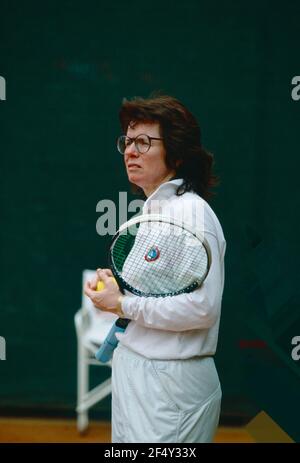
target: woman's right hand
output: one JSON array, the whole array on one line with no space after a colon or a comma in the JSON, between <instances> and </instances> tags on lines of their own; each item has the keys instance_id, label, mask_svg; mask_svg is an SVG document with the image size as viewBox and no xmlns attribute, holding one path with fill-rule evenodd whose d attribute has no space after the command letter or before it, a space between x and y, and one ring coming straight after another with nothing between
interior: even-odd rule
<instances>
[{"instance_id":1,"label":"woman's right hand","mask_svg":"<svg viewBox=\"0 0 300 463\"><path fill-rule=\"evenodd\" d=\"M101 282L101 278L99 276L99 272L102 270L107 276L112 277L113 277L113 275L110 269L102 269L98 268L94 276L90 282L89 281L91 290L95 290L97 289L97 285L100 280Z\"/></svg>"}]
</instances>

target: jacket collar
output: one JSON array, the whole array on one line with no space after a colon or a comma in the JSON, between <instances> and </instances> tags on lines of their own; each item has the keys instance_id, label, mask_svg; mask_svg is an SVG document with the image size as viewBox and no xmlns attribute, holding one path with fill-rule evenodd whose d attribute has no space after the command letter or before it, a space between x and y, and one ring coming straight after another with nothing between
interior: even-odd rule
<instances>
[{"instance_id":1,"label":"jacket collar","mask_svg":"<svg viewBox=\"0 0 300 463\"><path fill-rule=\"evenodd\" d=\"M150 196L146 199L145 204L146 205L148 205L152 200L163 199L167 199L174 195L178 187L182 185L184 180L180 178L176 179L170 180L161 184L154 192L152 192Z\"/></svg>"}]
</instances>

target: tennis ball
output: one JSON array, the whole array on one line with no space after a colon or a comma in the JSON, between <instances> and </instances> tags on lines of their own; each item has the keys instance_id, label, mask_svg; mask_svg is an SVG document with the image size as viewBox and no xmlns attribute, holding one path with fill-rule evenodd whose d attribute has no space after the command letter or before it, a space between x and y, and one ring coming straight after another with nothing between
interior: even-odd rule
<instances>
[{"instance_id":1,"label":"tennis ball","mask_svg":"<svg viewBox=\"0 0 300 463\"><path fill-rule=\"evenodd\" d=\"M101 291L103 290L105 286L103 281L99 281L97 284L97 289L95 290L100 291Z\"/></svg>"},{"instance_id":2,"label":"tennis ball","mask_svg":"<svg viewBox=\"0 0 300 463\"><path fill-rule=\"evenodd\" d=\"M105 287L105 285L103 281L99 281L97 284L97 289L95 290L99 291L102 291ZM117 283L115 279L116 278L110 277L108 278L112 279L115 284L117 284Z\"/></svg>"}]
</instances>

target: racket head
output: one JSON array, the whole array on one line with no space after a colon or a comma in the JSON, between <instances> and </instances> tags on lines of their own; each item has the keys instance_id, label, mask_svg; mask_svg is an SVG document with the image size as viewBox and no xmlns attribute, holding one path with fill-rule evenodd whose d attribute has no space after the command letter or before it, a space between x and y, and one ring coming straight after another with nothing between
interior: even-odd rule
<instances>
[{"instance_id":1,"label":"racket head","mask_svg":"<svg viewBox=\"0 0 300 463\"><path fill-rule=\"evenodd\" d=\"M132 219L122 225L111 242L109 253L109 265L122 291L127 290L136 295L146 297L161 297L172 296L183 293L189 293L201 285L207 276L211 263L211 252L207 241L201 233L194 230L189 225L166 216L155 214L145 214Z\"/></svg>"}]
</instances>

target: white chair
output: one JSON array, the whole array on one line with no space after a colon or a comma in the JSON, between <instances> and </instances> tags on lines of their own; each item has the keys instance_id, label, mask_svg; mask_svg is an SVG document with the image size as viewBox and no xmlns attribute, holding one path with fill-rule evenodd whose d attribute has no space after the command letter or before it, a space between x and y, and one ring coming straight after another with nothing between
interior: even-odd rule
<instances>
[{"instance_id":1,"label":"white chair","mask_svg":"<svg viewBox=\"0 0 300 463\"><path fill-rule=\"evenodd\" d=\"M77 427L79 432L82 433L88 428L89 421L88 416L88 410L111 393L111 379L110 377L95 388L89 390L89 375L90 377L89 367L94 365L111 368L111 362L103 364L96 360L94 356L106 337L113 323L118 317L114 314L103 312L95 308L90 299L82 292L82 306L75 315L75 325L77 337L77 399ZM82 289L87 280L91 280L96 271L84 270L83 272Z\"/></svg>"}]
</instances>

